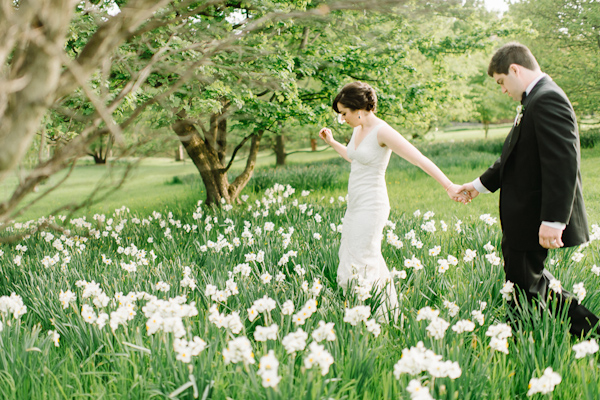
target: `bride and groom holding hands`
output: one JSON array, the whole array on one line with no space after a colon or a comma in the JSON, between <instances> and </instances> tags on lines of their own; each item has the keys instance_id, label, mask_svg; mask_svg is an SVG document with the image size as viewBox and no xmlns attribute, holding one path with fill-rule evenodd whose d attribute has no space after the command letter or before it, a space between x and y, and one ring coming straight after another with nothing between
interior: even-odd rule
<instances>
[{"instance_id":1,"label":"bride and groom holding hands","mask_svg":"<svg viewBox=\"0 0 600 400\"><path fill-rule=\"evenodd\" d=\"M496 162L474 181L461 185L454 184L438 167L388 124L376 116L377 97L372 87L362 82L352 82L343 87L334 100L332 106L339 119L355 129L347 146L336 141L328 128L321 129L319 136L347 161L351 162L348 190L347 210L344 216L337 279L344 292L352 279L357 276L385 290L383 313L398 309L398 297L393 284L389 284L390 273L381 253L382 233L390 211L385 179L385 173L392 151L422 169L439 183L453 200L467 203L482 193L500 191L500 217L502 228L502 248L506 278L531 302L545 302L552 291L559 311L567 307L571 334L579 336L592 332L600 335L599 318L585 308L568 291L554 292L549 288L553 275L543 267L550 249L577 246L589 241L588 226L582 191L578 126L572 106L564 92L540 68L535 58L527 47L518 43L509 43L498 49L491 59L487 72L513 100L521 102L517 116L504 144L501 155ZM511 301L513 312L520 307Z\"/></svg>"}]
</instances>

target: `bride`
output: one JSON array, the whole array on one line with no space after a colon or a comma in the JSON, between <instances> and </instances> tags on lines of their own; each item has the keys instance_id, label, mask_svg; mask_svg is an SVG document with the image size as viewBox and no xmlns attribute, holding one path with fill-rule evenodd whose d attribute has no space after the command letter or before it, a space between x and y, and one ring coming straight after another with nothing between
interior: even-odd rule
<instances>
[{"instance_id":1,"label":"bride","mask_svg":"<svg viewBox=\"0 0 600 400\"><path fill-rule=\"evenodd\" d=\"M389 216L390 208L385 179L385 173L392 151L418 167L437 180L452 200L468 203L471 197L460 190L460 186L452 183L440 169L386 122L376 116L377 97L373 88L365 83L357 81L345 85L335 98L332 107L338 115L338 121L348 123L354 130L350 141L346 147L335 140L330 129L322 128L318 135L345 159L351 163L351 171L349 176L347 209L343 221L342 236L339 251L339 264L337 274L338 283L345 293L351 280L355 278L363 285L373 285L380 289L385 288L382 309L377 312L383 313L385 318L390 310L395 320L397 316L398 299L389 271L381 253L382 232Z\"/></svg>"}]
</instances>

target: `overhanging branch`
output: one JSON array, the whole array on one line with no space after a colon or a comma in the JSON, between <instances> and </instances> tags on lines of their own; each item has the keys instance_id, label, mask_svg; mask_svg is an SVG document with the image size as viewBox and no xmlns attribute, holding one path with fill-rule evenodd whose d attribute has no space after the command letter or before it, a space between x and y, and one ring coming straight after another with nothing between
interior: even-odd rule
<instances>
[{"instance_id":1,"label":"overhanging branch","mask_svg":"<svg viewBox=\"0 0 600 400\"><path fill-rule=\"evenodd\" d=\"M65 182L71 175L74 169L77 160L73 160L69 169L65 177L60 180L54 185L47 190L28 204L11 215L9 219L14 219L21 215L25 212L32 206L37 203L48 195ZM35 184L36 185L46 178L39 179Z\"/></svg>"}]
</instances>

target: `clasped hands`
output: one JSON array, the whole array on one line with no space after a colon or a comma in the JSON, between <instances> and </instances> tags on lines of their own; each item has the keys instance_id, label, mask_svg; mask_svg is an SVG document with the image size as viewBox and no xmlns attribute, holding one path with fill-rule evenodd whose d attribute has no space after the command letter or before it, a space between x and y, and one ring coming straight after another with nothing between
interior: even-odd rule
<instances>
[{"instance_id":1,"label":"clasped hands","mask_svg":"<svg viewBox=\"0 0 600 400\"><path fill-rule=\"evenodd\" d=\"M452 184L446 189L446 191L449 197L456 202L460 202L464 204L467 204L479 194L479 193L474 187L472 183L462 185Z\"/></svg>"}]
</instances>

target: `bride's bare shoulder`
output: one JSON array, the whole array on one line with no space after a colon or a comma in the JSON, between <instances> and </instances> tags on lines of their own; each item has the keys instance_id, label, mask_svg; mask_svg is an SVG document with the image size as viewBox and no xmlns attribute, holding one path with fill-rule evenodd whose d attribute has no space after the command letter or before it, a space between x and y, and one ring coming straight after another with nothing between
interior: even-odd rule
<instances>
[{"instance_id":1,"label":"bride's bare shoulder","mask_svg":"<svg viewBox=\"0 0 600 400\"><path fill-rule=\"evenodd\" d=\"M398 135L401 135L396 130L387 123L384 120L383 122L377 133L378 134L378 138L380 145L385 145L387 140L394 137Z\"/></svg>"}]
</instances>

